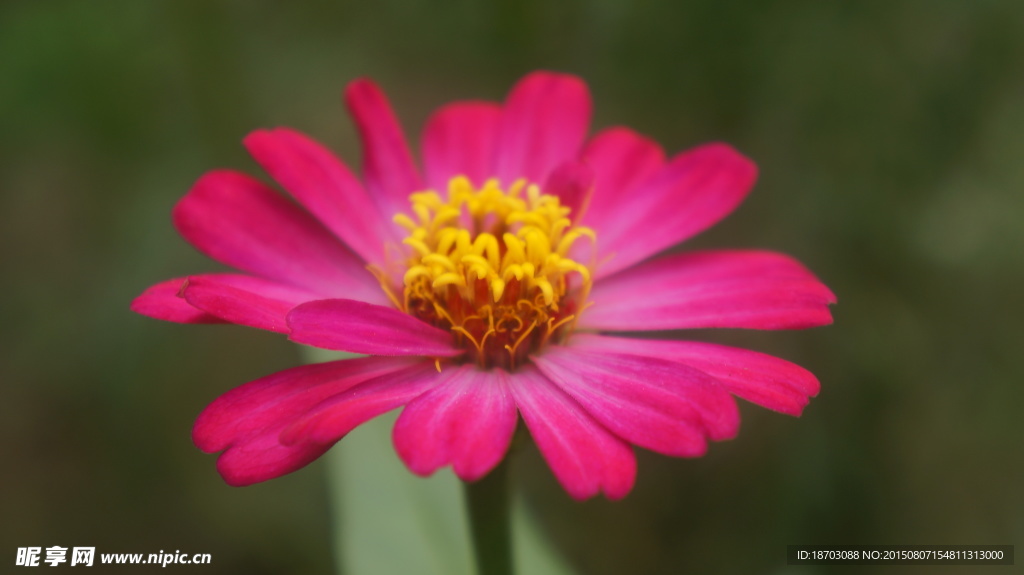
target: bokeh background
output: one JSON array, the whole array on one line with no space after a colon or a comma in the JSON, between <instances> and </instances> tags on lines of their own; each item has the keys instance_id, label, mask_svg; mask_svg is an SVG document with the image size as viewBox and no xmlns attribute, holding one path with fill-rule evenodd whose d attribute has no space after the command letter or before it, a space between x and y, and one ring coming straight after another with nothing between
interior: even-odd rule
<instances>
[{"instance_id":1,"label":"bokeh background","mask_svg":"<svg viewBox=\"0 0 1024 575\"><path fill-rule=\"evenodd\" d=\"M685 247L764 247L794 254L839 294L834 326L803 332L701 331L693 336L758 349L801 363L819 376L823 389L800 420L744 404L741 435L696 461L641 454L637 487L625 501L575 503L562 492L533 448L518 454L512 472L545 530L580 574L927 572L933 568L785 567L787 543L1020 543L1024 534L1022 321L1024 305L1024 4L1015 0L858 2L499 1L495 2L400 0L357 2L8 0L0 4L0 430L0 564L12 565L18 546L93 545L106 552L211 552L213 566L176 568L219 573L325 573L332 570L326 480L322 461L282 479L243 489L227 488L190 440L191 423L206 404L231 387L298 362L298 349L278 336L244 328L163 324L128 312L130 298L158 279L217 268L175 236L169 209L201 173L220 166L260 174L239 143L248 130L289 125L324 142L358 166L356 135L340 104L340 91L353 77L372 75L385 88L414 141L431 109L456 98L498 99L526 71L545 67L582 75L593 89L597 127L626 123L677 151L711 139L732 142L761 166L759 185L738 212Z\"/></svg>"}]
</instances>

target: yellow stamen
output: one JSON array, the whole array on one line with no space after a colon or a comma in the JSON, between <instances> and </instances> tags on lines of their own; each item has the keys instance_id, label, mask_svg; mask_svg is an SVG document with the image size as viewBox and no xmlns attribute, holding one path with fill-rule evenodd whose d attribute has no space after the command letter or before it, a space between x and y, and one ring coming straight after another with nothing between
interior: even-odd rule
<instances>
[{"instance_id":1,"label":"yellow stamen","mask_svg":"<svg viewBox=\"0 0 1024 575\"><path fill-rule=\"evenodd\" d=\"M510 356L514 357L518 348L527 337L531 334L533 330L536 326L536 322L531 322L527 328L523 332L516 340L513 344L504 346L507 351L508 349Z\"/></svg>"},{"instance_id":2,"label":"yellow stamen","mask_svg":"<svg viewBox=\"0 0 1024 575\"><path fill-rule=\"evenodd\" d=\"M479 365L513 368L552 337L566 338L584 305L591 281L591 268L568 255L579 238L597 239L592 230L574 225L570 208L562 205L557 197L544 194L538 186L519 179L504 190L497 180L489 180L477 188L466 177L456 177L449 182L446 198L432 189L410 194L411 214L398 214L392 219L409 233L403 242L410 250L403 282L403 310L458 335ZM393 301L397 300L382 272L377 276Z\"/></svg>"}]
</instances>

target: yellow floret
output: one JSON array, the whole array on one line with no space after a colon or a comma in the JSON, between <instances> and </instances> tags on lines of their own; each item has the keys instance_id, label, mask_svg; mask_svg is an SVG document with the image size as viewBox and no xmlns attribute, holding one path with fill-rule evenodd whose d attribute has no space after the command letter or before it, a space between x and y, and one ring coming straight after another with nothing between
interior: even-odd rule
<instances>
[{"instance_id":1,"label":"yellow floret","mask_svg":"<svg viewBox=\"0 0 1024 575\"><path fill-rule=\"evenodd\" d=\"M409 233L403 241L411 250L403 283L403 301L398 302L406 310L466 338L481 357L491 347L501 344L512 359L503 363L512 367L524 341L545 341L558 328L573 320L575 312L560 311L560 305L572 289L584 300L592 277L588 266L572 258L572 248L581 237L596 241L592 229L573 225L570 208L562 206L558 197L544 194L538 186L519 179L505 190L497 180L489 180L476 189L467 178L459 176L449 182L446 199L432 189L410 194L411 214L396 214L393 220Z\"/></svg>"}]
</instances>

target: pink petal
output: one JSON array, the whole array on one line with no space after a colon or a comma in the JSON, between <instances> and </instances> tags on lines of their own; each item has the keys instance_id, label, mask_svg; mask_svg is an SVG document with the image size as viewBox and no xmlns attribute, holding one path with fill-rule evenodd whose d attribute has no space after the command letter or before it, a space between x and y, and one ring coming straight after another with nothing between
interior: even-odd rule
<instances>
[{"instance_id":1,"label":"pink petal","mask_svg":"<svg viewBox=\"0 0 1024 575\"><path fill-rule=\"evenodd\" d=\"M180 297L180 291L187 278L175 278L154 285L148 288L131 302L130 309L135 312L152 318L180 323L225 323L222 319L196 308Z\"/></svg>"},{"instance_id":2,"label":"pink petal","mask_svg":"<svg viewBox=\"0 0 1024 575\"><path fill-rule=\"evenodd\" d=\"M595 173L595 186L587 212L582 220L582 224L597 230L599 240L603 240L602 231L609 220L614 221L625 210L624 206L635 199L634 190L660 169L664 163L665 155L659 145L627 128L615 127L600 132L588 143L582 154L583 160L591 166ZM606 247L605 252L610 252L612 247ZM599 242L599 247L607 245Z\"/></svg>"},{"instance_id":3,"label":"pink petal","mask_svg":"<svg viewBox=\"0 0 1024 575\"><path fill-rule=\"evenodd\" d=\"M597 423L587 411L532 366L527 365L513 373L510 388L524 420L539 449L556 477L570 495L577 500L584 500L603 491L609 499L621 499L633 488L636 472L636 459L629 445Z\"/></svg>"},{"instance_id":4,"label":"pink petal","mask_svg":"<svg viewBox=\"0 0 1024 575\"><path fill-rule=\"evenodd\" d=\"M384 246L389 243L398 245L400 241L389 214L382 216L360 182L340 160L320 144L297 132L283 128L271 130L259 130L248 135L245 140L246 147L261 166L329 229L367 262L380 263L384 261Z\"/></svg>"},{"instance_id":5,"label":"pink petal","mask_svg":"<svg viewBox=\"0 0 1024 575\"><path fill-rule=\"evenodd\" d=\"M396 117L385 95L377 85L368 79L363 78L350 82L345 91L345 102L358 129L363 146L363 176L371 196L378 206L382 215L388 219L395 214L408 212L410 208L408 197L411 193L423 190L423 185L411 157L404 135Z\"/></svg>"},{"instance_id":6,"label":"pink petal","mask_svg":"<svg viewBox=\"0 0 1024 575\"><path fill-rule=\"evenodd\" d=\"M412 316L391 308L350 300L333 299L311 302L299 306L288 314L287 321L291 329L290 340L320 348L376 355L418 355L432 357L452 357L464 353L464 349L455 347L451 332L434 327Z\"/></svg>"},{"instance_id":7,"label":"pink petal","mask_svg":"<svg viewBox=\"0 0 1024 575\"><path fill-rule=\"evenodd\" d=\"M393 435L396 451L412 472L422 476L429 476L442 466L451 464L456 475L466 481L474 481L484 476L502 460L509 446L518 418L515 403L509 390L509 375L501 370L481 371L471 364L454 369L455 373L450 379L411 401L405 408L395 424Z\"/></svg>"},{"instance_id":8,"label":"pink petal","mask_svg":"<svg viewBox=\"0 0 1024 575\"><path fill-rule=\"evenodd\" d=\"M518 82L509 95L502 114L497 154L496 174L506 186L521 177L535 183L543 183L556 166L577 157L587 132L591 113L591 100L586 84L575 76L546 72L534 72Z\"/></svg>"},{"instance_id":9,"label":"pink petal","mask_svg":"<svg viewBox=\"0 0 1024 575\"><path fill-rule=\"evenodd\" d=\"M712 226L734 210L744 199L756 180L757 168L751 161L726 144L713 143L704 145L678 155L635 191L630 199L617 207L615 218L606 218L600 229L599 242L615 255L597 270L596 277L603 277L630 266L660 251L677 244Z\"/></svg>"},{"instance_id":10,"label":"pink petal","mask_svg":"<svg viewBox=\"0 0 1024 575\"><path fill-rule=\"evenodd\" d=\"M328 296L340 296L383 303L387 301L376 279L365 269L363 263L311 216L260 182L243 174L229 171L216 171L205 174L176 206L173 213L174 222L180 234L206 255L225 264L265 278L300 287Z\"/></svg>"},{"instance_id":11,"label":"pink petal","mask_svg":"<svg viewBox=\"0 0 1024 575\"><path fill-rule=\"evenodd\" d=\"M408 369L423 361L416 358L365 357L299 366L269 375L232 389L215 400L199 416L193 432L194 443L202 450L209 453L224 450L243 438L262 432L265 428L277 425L283 421L290 423L326 399L342 393L359 384L381 376Z\"/></svg>"},{"instance_id":12,"label":"pink petal","mask_svg":"<svg viewBox=\"0 0 1024 575\"><path fill-rule=\"evenodd\" d=\"M543 189L545 193L559 197L561 205L571 208L570 216L576 221L586 214L594 186L594 171L585 163L572 161L561 164L552 173Z\"/></svg>"},{"instance_id":13,"label":"pink petal","mask_svg":"<svg viewBox=\"0 0 1024 575\"><path fill-rule=\"evenodd\" d=\"M494 175L492 169L501 112L500 105L489 102L457 102L438 109L429 119L423 137L423 156L429 187L443 194L451 178L462 175L478 186Z\"/></svg>"},{"instance_id":14,"label":"pink petal","mask_svg":"<svg viewBox=\"0 0 1024 575\"><path fill-rule=\"evenodd\" d=\"M333 442L283 446L278 440L281 431L309 410L326 399L339 394L369 379L409 368L416 361L406 358L363 358L302 366L276 373L233 389L217 399L201 413L193 430L193 439L198 448L208 453L224 451L218 461L218 470L230 485L246 485L277 477L303 467L328 449Z\"/></svg>"},{"instance_id":15,"label":"pink petal","mask_svg":"<svg viewBox=\"0 0 1024 575\"><path fill-rule=\"evenodd\" d=\"M816 396L820 388L817 378L804 368L776 357L748 350L701 342L679 341L643 340L587 334L577 334L572 339L572 347L598 353L619 353L658 358L683 364L699 370L717 379L729 392L763 407L791 415L799 416L811 397Z\"/></svg>"},{"instance_id":16,"label":"pink petal","mask_svg":"<svg viewBox=\"0 0 1024 575\"><path fill-rule=\"evenodd\" d=\"M707 450L706 439L720 440L734 437L738 430L739 416L735 402L717 380L700 371L681 364L660 359L613 353L594 353L572 347L553 346L533 359L539 369L584 407L597 420L611 431L631 443L667 455L685 457L702 456Z\"/></svg>"},{"instance_id":17,"label":"pink petal","mask_svg":"<svg viewBox=\"0 0 1024 575\"><path fill-rule=\"evenodd\" d=\"M308 291L255 277L233 274L207 274L188 277L181 289L181 295L190 305L231 323L283 333L289 332L285 318L289 310L302 303L322 298Z\"/></svg>"},{"instance_id":18,"label":"pink petal","mask_svg":"<svg viewBox=\"0 0 1024 575\"><path fill-rule=\"evenodd\" d=\"M619 331L632 331L719 327L766 329L799 329L830 324L832 319L827 305L835 302L835 296L799 262L785 255L766 251L729 251L723 250L687 253L661 257L610 278L596 282L590 294L592 305L581 317L578 326L584 329Z\"/></svg>"},{"instance_id":19,"label":"pink petal","mask_svg":"<svg viewBox=\"0 0 1024 575\"><path fill-rule=\"evenodd\" d=\"M260 433L256 434L233 446L218 457L216 465L217 470L228 485L235 487L242 487L276 478L301 469L318 458L330 448L333 444L309 443L285 446L280 443L276 434L280 428L269 428Z\"/></svg>"},{"instance_id":20,"label":"pink petal","mask_svg":"<svg viewBox=\"0 0 1024 575\"><path fill-rule=\"evenodd\" d=\"M456 370L448 369L438 372L432 361L422 361L412 367L367 381L342 393L324 400L283 430L280 436L281 443L287 445L309 442L318 443L334 442L365 422L392 409L402 406L434 387L443 384L456 374Z\"/></svg>"}]
</instances>

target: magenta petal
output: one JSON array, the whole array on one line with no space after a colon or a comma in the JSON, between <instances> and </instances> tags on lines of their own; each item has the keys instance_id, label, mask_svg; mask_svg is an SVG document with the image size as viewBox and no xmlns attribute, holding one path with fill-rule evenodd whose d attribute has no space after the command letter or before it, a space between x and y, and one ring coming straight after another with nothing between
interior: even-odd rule
<instances>
[{"instance_id":1,"label":"magenta petal","mask_svg":"<svg viewBox=\"0 0 1024 575\"><path fill-rule=\"evenodd\" d=\"M554 347L533 358L539 369L584 407L590 414L607 428L629 442L670 456L695 457L705 454L707 439L719 440L733 438L738 431L739 416L735 401L717 380L698 370L676 363L655 358L609 353L593 353L570 347Z\"/></svg>"},{"instance_id":2,"label":"magenta petal","mask_svg":"<svg viewBox=\"0 0 1024 575\"><path fill-rule=\"evenodd\" d=\"M198 418L193 433L194 442L202 450L209 453L224 450L242 439L284 422L290 423L327 398L340 394L359 384L384 375L410 368L423 360L412 358L367 357L299 366L272 374L237 387L220 396L206 408Z\"/></svg>"},{"instance_id":3,"label":"magenta petal","mask_svg":"<svg viewBox=\"0 0 1024 575\"><path fill-rule=\"evenodd\" d=\"M152 318L180 323L193 323L197 324L224 323L225 320L198 309L187 302L180 295L181 289L187 278L175 278L154 285L148 288L131 302L130 309L135 312Z\"/></svg>"},{"instance_id":4,"label":"magenta petal","mask_svg":"<svg viewBox=\"0 0 1024 575\"><path fill-rule=\"evenodd\" d=\"M205 174L176 206L173 215L175 225L183 237L208 256L225 264L266 278L301 287L327 296L344 297L382 303L387 301L376 279L364 268L364 264L314 218L259 181L243 174L229 171L216 171Z\"/></svg>"},{"instance_id":5,"label":"magenta petal","mask_svg":"<svg viewBox=\"0 0 1024 575\"><path fill-rule=\"evenodd\" d=\"M317 142L297 132L283 128L271 130L258 130L245 137L245 144L249 151L265 170L328 228L367 262L383 263L385 245L389 243L397 245L399 241L390 218L392 214L381 215L360 182L336 156Z\"/></svg>"},{"instance_id":6,"label":"magenta petal","mask_svg":"<svg viewBox=\"0 0 1024 575\"><path fill-rule=\"evenodd\" d=\"M601 223L599 241L615 254L613 258L597 270L596 277L603 277L630 266L691 237L713 225L730 213L740 204L752 187L757 177L757 168L751 161L726 144L715 143L704 145L678 155L635 191L632 198L616 208L617 216Z\"/></svg>"},{"instance_id":7,"label":"magenta petal","mask_svg":"<svg viewBox=\"0 0 1024 575\"><path fill-rule=\"evenodd\" d=\"M228 483L235 486L246 485L274 478L302 467L318 457L331 446L332 442L283 445L277 440L281 431L322 401L367 380L410 367L416 361L406 358L363 358L296 367L259 379L229 391L210 404L200 415L193 430L193 439L197 447L208 453L224 451L218 461L218 469Z\"/></svg>"},{"instance_id":8,"label":"magenta petal","mask_svg":"<svg viewBox=\"0 0 1024 575\"><path fill-rule=\"evenodd\" d=\"M395 424L393 435L396 451L412 472L422 476L430 475L443 466L451 464L456 475L466 481L474 481L484 476L501 461L507 450L516 427L518 415L509 387L509 375L501 370L481 371L470 364L455 369L456 373L448 380L413 400L405 407Z\"/></svg>"},{"instance_id":9,"label":"magenta petal","mask_svg":"<svg viewBox=\"0 0 1024 575\"><path fill-rule=\"evenodd\" d=\"M768 355L752 351L703 342L646 340L585 334L578 334L572 338L572 347L599 353L618 353L659 358L680 363L697 369L717 379L729 392L763 407L791 415L799 416L811 397L816 396L820 388L817 378L807 370L793 363Z\"/></svg>"},{"instance_id":10,"label":"magenta petal","mask_svg":"<svg viewBox=\"0 0 1024 575\"><path fill-rule=\"evenodd\" d=\"M386 97L379 87L369 79L363 78L350 82L345 91L345 102L358 129L363 146L363 174L368 190L384 216L389 218L395 214L408 212L410 207L408 197L412 193L423 189L422 182L413 162L404 135L396 117Z\"/></svg>"},{"instance_id":11,"label":"magenta petal","mask_svg":"<svg viewBox=\"0 0 1024 575\"><path fill-rule=\"evenodd\" d=\"M489 102L456 102L440 108L429 118L424 134L422 147L428 187L441 193L447 189L449 180L458 175L465 176L478 187L494 175L492 169L501 111L500 105Z\"/></svg>"},{"instance_id":12,"label":"magenta petal","mask_svg":"<svg viewBox=\"0 0 1024 575\"><path fill-rule=\"evenodd\" d=\"M452 357L464 353L463 349L455 347L451 332L434 327L412 316L391 308L350 300L332 299L307 303L297 307L288 314L287 321L291 329L290 340L320 348L376 355L418 355L432 357Z\"/></svg>"},{"instance_id":13,"label":"magenta petal","mask_svg":"<svg viewBox=\"0 0 1024 575\"><path fill-rule=\"evenodd\" d=\"M609 499L621 499L633 488L636 472L636 459L630 446L596 422L587 411L532 366L528 365L516 371L510 388L524 420L539 449L556 477L570 495L577 500L584 500L603 491Z\"/></svg>"},{"instance_id":14,"label":"magenta petal","mask_svg":"<svg viewBox=\"0 0 1024 575\"><path fill-rule=\"evenodd\" d=\"M561 204L571 209L570 215L577 221L586 213L594 186L594 172L587 163L573 161L562 164L555 169L552 173L543 189L545 193L557 196Z\"/></svg>"},{"instance_id":15,"label":"magenta petal","mask_svg":"<svg viewBox=\"0 0 1024 575\"><path fill-rule=\"evenodd\" d=\"M289 310L302 303L315 300L322 297L305 290L254 277L235 274L208 274L189 277L181 289L181 295L191 305L231 323L283 333L288 333L288 328L285 319Z\"/></svg>"},{"instance_id":16,"label":"magenta petal","mask_svg":"<svg viewBox=\"0 0 1024 575\"><path fill-rule=\"evenodd\" d=\"M228 485L235 487L242 487L276 478L298 470L313 462L326 452L332 445L312 443L290 446L285 446L280 443L272 428L261 432L232 447L219 456L216 464L217 470Z\"/></svg>"},{"instance_id":17,"label":"magenta petal","mask_svg":"<svg viewBox=\"0 0 1024 575\"><path fill-rule=\"evenodd\" d=\"M583 158L595 171L595 186L587 211L581 224L596 229L600 238L606 225L628 210L625 206L636 199L634 193L635 189L660 169L664 163L665 155L658 144L625 127L615 127L600 132L588 143L582 154ZM611 252L613 247L606 246L601 256Z\"/></svg>"},{"instance_id":18,"label":"magenta petal","mask_svg":"<svg viewBox=\"0 0 1024 575\"><path fill-rule=\"evenodd\" d=\"M831 291L797 261L783 254L764 251L722 251L695 252L661 257L609 278L596 282L590 294L592 307L582 314L578 326L584 329L616 331L634 331L718 327L765 329L799 329L830 324L832 320L828 305L837 301Z\"/></svg>"},{"instance_id":19,"label":"magenta petal","mask_svg":"<svg viewBox=\"0 0 1024 575\"><path fill-rule=\"evenodd\" d=\"M281 444L290 445L308 442L319 443L334 442L365 422L375 417L405 404L432 388L443 383L456 374L455 370L448 369L441 372L437 371L433 362L420 360L420 363L401 371L375 378L321 402L282 431L280 438Z\"/></svg>"},{"instance_id":20,"label":"magenta petal","mask_svg":"<svg viewBox=\"0 0 1024 575\"><path fill-rule=\"evenodd\" d=\"M503 184L508 185L521 177L535 183L543 183L556 166L577 157L587 132L591 114L591 100L586 84L575 76L546 72L533 72L518 82L509 94L502 115L498 145L496 171Z\"/></svg>"}]
</instances>

